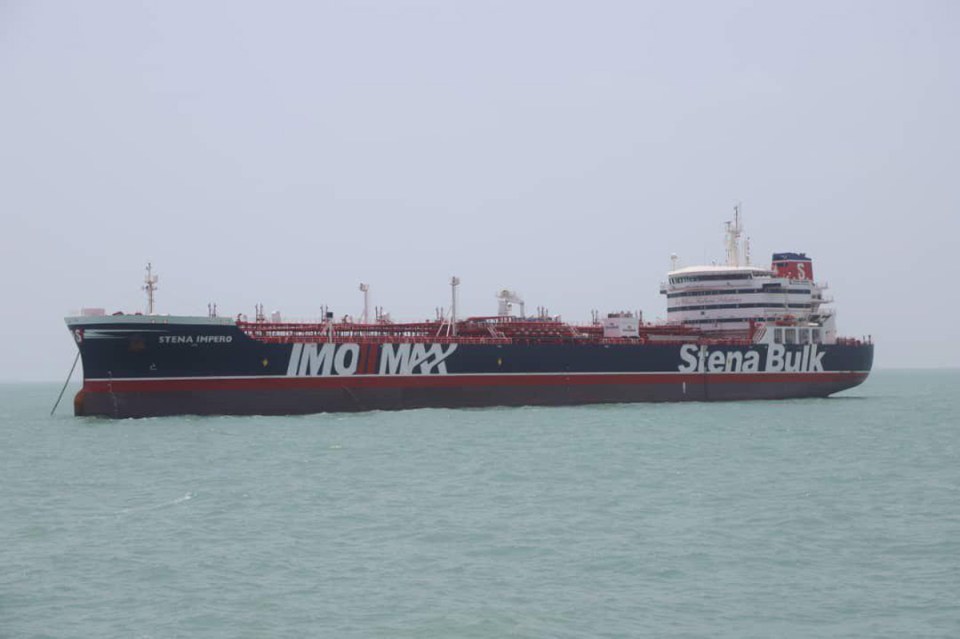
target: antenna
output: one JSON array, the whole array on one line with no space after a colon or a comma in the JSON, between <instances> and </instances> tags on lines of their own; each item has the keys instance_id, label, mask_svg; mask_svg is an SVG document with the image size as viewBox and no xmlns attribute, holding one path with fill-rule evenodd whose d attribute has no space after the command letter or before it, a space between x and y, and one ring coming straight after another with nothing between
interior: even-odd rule
<instances>
[{"instance_id":1,"label":"antenna","mask_svg":"<svg viewBox=\"0 0 960 639\"><path fill-rule=\"evenodd\" d=\"M740 239L743 231L741 223L740 214L741 204L737 203L734 207L734 220L725 222L726 230L726 261L728 266L741 266L741 243Z\"/></svg>"},{"instance_id":2,"label":"antenna","mask_svg":"<svg viewBox=\"0 0 960 639\"><path fill-rule=\"evenodd\" d=\"M457 288L460 283L460 279L454 275L450 281L452 298L451 313L451 334L456 337L457 334Z\"/></svg>"},{"instance_id":3,"label":"antenna","mask_svg":"<svg viewBox=\"0 0 960 639\"><path fill-rule=\"evenodd\" d=\"M154 293L158 288L157 284L160 277L152 274L152 263L148 262L146 269L145 284L142 288L147 294L147 315L154 315Z\"/></svg>"},{"instance_id":4,"label":"antenna","mask_svg":"<svg viewBox=\"0 0 960 639\"><path fill-rule=\"evenodd\" d=\"M677 270L679 260L679 256L675 253L670 254L671 263L672 267L671 270Z\"/></svg>"},{"instance_id":5,"label":"antenna","mask_svg":"<svg viewBox=\"0 0 960 639\"><path fill-rule=\"evenodd\" d=\"M363 313L361 319L361 324L367 324L369 317L369 285L362 282L359 286L359 290L363 292L364 302L363 309Z\"/></svg>"}]
</instances>

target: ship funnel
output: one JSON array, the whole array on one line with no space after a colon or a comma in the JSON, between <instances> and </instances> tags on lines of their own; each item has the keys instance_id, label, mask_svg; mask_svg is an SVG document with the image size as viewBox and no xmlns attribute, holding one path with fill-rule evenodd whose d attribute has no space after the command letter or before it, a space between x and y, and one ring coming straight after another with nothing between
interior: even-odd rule
<instances>
[{"instance_id":1,"label":"ship funnel","mask_svg":"<svg viewBox=\"0 0 960 639\"><path fill-rule=\"evenodd\" d=\"M786 252L784 253L774 253L772 257L772 270L780 277L797 280L813 280L813 271L812 260L803 253L794 253Z\"/></svg>"}]
</instances>

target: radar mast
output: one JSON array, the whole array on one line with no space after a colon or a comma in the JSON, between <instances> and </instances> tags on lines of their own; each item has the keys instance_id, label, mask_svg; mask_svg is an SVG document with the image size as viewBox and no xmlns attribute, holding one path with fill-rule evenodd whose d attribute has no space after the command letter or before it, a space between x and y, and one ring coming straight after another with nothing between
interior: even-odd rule
<instances>
[{"instance_id":1,"label":"radar mast","mask_svg":"<svg viewBox=\"0 0 960 639\"><path fill-rule=\"evenodd\" d=\"M726 221L726 266L741 267L741 255L750 249L744 249L741 244L741 238L743 231L741 220L741 205L738 203L734 208L734 221Z\"/></svg>"},{"instance_id":2,"label":"radar mast","mask_svg":"<svg viewBox=\"0 0 960 639\"><path fill-rule=\"evenodd\" d=\"M142 288L147 294L147 315L154 315L154 293L158 288L157 284L160 277L152 274L152 263L148 262L146 269L146 275L144 280L145 284Z\"/></svg>"}]
</instances>

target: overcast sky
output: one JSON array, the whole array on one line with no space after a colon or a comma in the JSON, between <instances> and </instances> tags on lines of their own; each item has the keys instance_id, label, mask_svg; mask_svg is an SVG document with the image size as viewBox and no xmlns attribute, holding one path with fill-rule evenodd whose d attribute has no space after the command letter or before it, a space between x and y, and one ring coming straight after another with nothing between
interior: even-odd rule
<instances>
[{"instance_id":1,"label":"overcast sky","mask_svg":"<svg viewBox=\"0 0 960 639\"><path fill-rule=\"evenodd\" d=\"M361 312L360 281L370 282L373 301L400 319L423 319L449 303L448 277L461 277L461 314L493 314L496 291L506 286L569 320L588 320L591 310L642 309L649 320L666 314L658 289L675 251L685 266L723 258L723 223L741 201L755 263L768 264L771 251L806 251L836 300L841 333L875 336L878 367L956 366L960 361L957 243L960 239L960 2L558 2L492 1L268 2L57 2L0 0L0 379L63 379L75 352L61 318L84 305L131 311L143 309L142 268L151 259L160 275L159 312L205 315L207 302L217 301L222 314L252 313L257 301L292 316L316 316L324 303L339 314Z\"/></svg>"}]
</instances>

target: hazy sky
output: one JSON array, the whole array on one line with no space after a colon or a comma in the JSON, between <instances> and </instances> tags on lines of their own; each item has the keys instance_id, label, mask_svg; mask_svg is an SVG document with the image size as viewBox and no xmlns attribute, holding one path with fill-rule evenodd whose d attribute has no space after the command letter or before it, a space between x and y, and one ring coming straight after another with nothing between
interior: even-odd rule
<instances>
[{"instance_id":1,"label":"hazy sky","mask_svg":"<svg viewBox=\"0 0 960 639\"><path fill-rule=\"evenodd\" d=\"M878 367L960 365L957 244L960 240L960 2L564 2L486 1L276 2L57 2L0 0L0 379L63 379L72 360L74 347L61 318L84 305L139 311L144 264L151 259L160 273L159 312L204 315L211 300L227 315L252 311L257 301L292 316L316 316L322 303L341 314L361 311L360 281L370 282L374 301L398 319L424 319L449 300L448 277L461 276L461 314L493 314L496 291L506 286L569 320L588 320L591 309L643 308L646 319L666 315L658 287L676 251L685 265L723 258L722 224L741 200L756 263L768 264L771 250L806 251L836 300L841 333L875 336Z\"/></svg>"}]
</instances>

